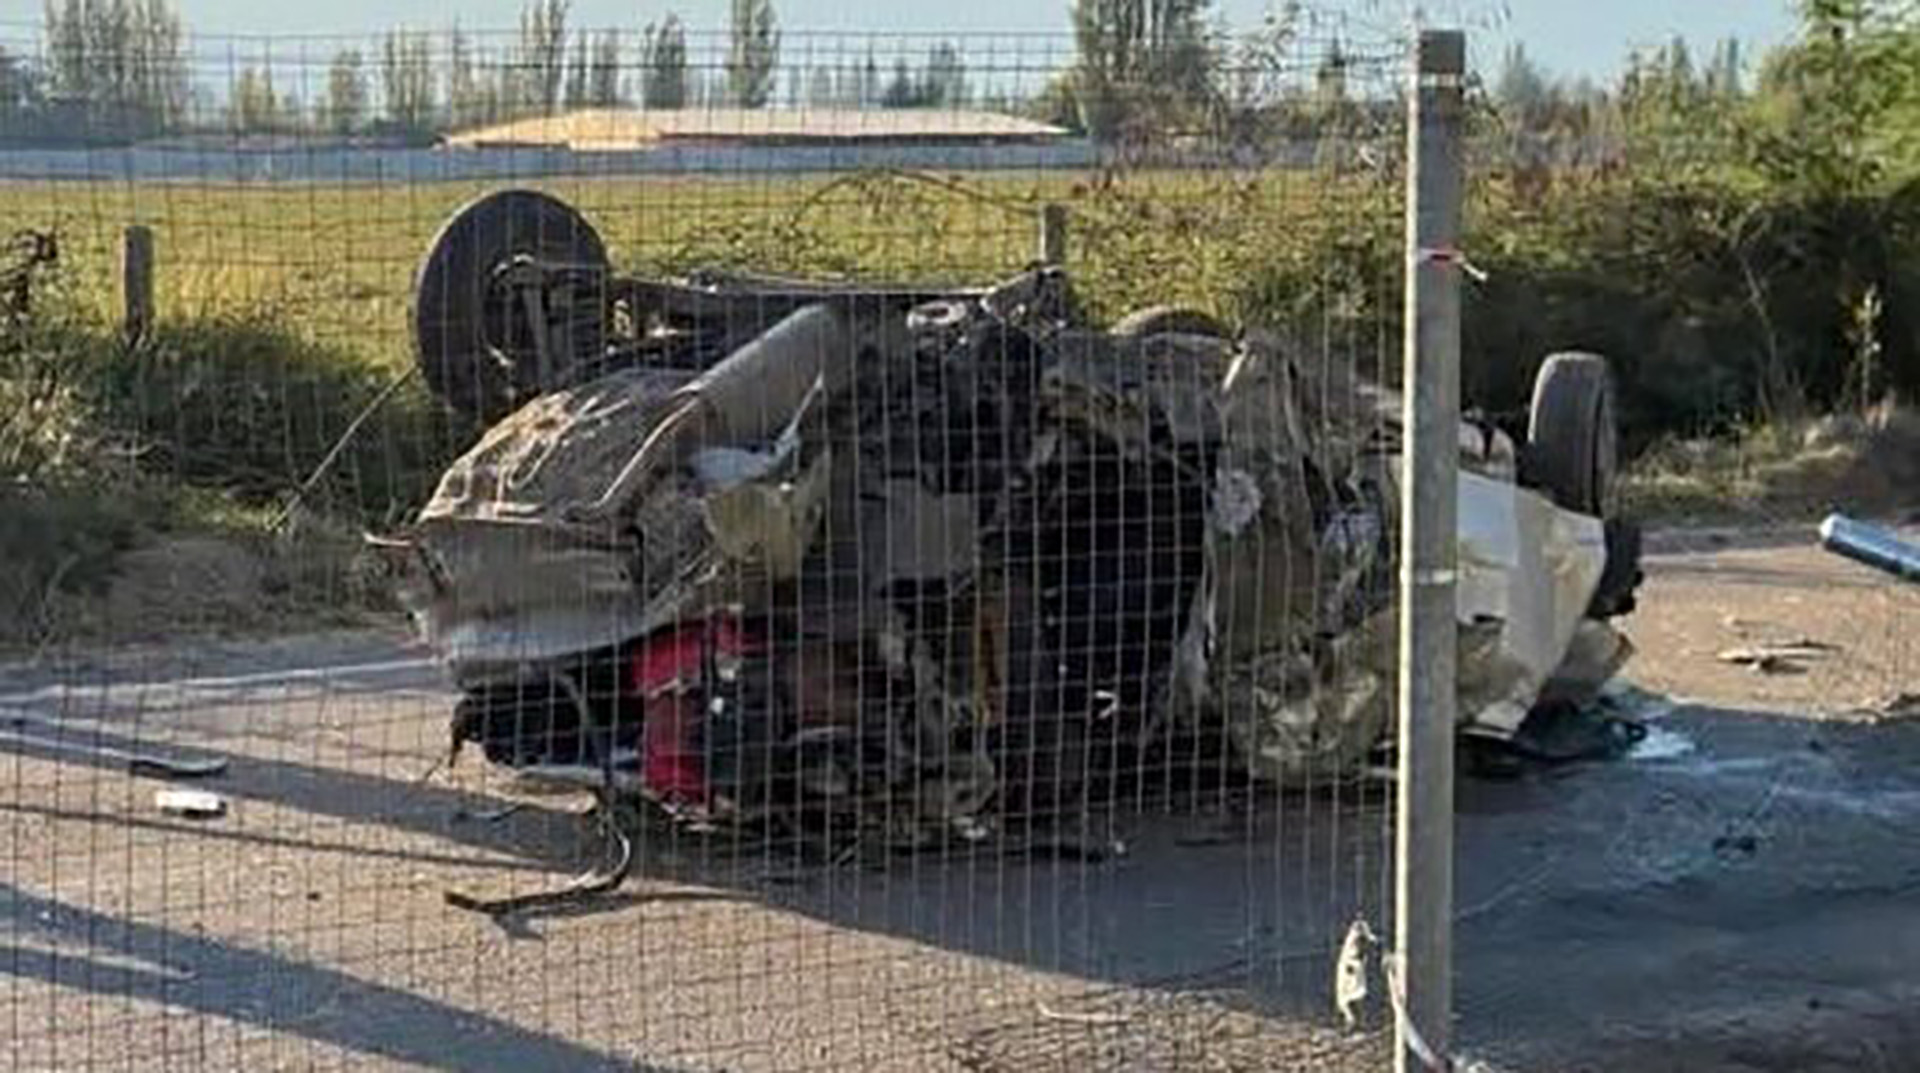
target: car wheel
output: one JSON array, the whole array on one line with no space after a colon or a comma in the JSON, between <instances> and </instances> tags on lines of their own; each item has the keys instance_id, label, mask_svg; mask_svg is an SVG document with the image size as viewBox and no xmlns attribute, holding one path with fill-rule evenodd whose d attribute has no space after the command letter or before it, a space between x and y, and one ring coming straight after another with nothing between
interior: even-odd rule
<instances>
[{"instance_id":1,"label":"car wheel","mask_svg":"<svg viewBox=\"0 0 1920 1073\"><path fill-rule=\"evenodd\" d=\"M485 195L456 212L437 233L415 277L412 315L417 362L430 389L453 409L492 421L533 396L563 385L573 371L599 360L606 336L604 291L607 257L601 238L576 210L550 195L527 189L508 189ZM507 270L523 257L544 265L570 266L542 287L546 324L534 326L519 290L507 281ZM538 340L540 332L567 340L565 352L541 357Z\"/></svg>"},{"instance_id":2,"label":"car wheel","mask_svg":"<svg viewBox=\"0 0 1920 1073\"><path fill-rule=\"evenodd\" d=\"M1522 482L1547 494L1561 508L1606 518L1612 508L1612 489L1617 462L1617 434L1611 376L1605 358L1590 353L1562 353L1549 356L1536 376L1529 417L1528 440L1522 464Z\"/></svg>"}]
</instances>

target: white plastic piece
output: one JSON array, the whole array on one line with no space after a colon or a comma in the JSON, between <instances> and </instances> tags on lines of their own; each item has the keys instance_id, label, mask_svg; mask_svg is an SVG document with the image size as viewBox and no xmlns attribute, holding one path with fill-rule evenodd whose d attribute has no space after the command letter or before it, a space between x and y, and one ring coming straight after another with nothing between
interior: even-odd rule
<instances>
[{"instance_id":1,"label":"white plastic piece","mask_svg":"<svg viewBox=\"0 0 1920 1073\"><path fill-rule=\"evenodd\" d=\"M220 795L206 791L168 789L155 792L155 806L164 813L195 819L211 819L223 816L227 809L227 800Z\"/></svg>"},{"instance_id":2,"label":"white plastic piece","mask_svg":"<svg viewBox=\"0 0 1920 1073\"><path fill-rule=\"evenodd\" d=\"M1509 483L1462 471L1458 490L1459 572L1457 615L1463 625L1495 619L1502 623L1493 666L1462 668L1462 718L1511 734L1562 661L1599 584L1607 560L1604 527L1600 519L1558 508L1543 496ZM1485 692L1470 696L1477 685Z\"/></svg>"}]
</instances>

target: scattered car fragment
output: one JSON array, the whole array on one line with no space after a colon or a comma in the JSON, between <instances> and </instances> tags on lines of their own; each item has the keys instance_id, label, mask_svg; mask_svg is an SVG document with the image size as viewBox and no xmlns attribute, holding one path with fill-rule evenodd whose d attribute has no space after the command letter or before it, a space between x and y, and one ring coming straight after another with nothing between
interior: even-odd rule
<instances>
[{"instance_id":1,"label":"scattered car fragment","mask_svg":"<svg viewBox=\"0 0 1920 1073\"><path fill-rule=\"evenodd\" d=\"M1833 552L1909 582L1920 582L1920 547L1899 537L1890 530L1835 513L1823 521L1819 530L1822 545Z\"/></svg>"},{"instance_id":2,"label":"scattered car fragment","mask_svg":"<svg viewBox=\"0 0 1920 1073\"><path fill-rule=\"evenodd\" d=\"M214 793L194 790L168 790L156 791L154 799L156 808L165 813L193 819L214 819L225 815L227 808L226 798Z\"/></svg>"},{"instance_id":3,"label":"scattered car fragment","mask_svg":"<svg viewBox=\"0 0 1920 1073\"><path fill-rule=\"evenodd\" d=\"M1399 402L1391 392L1268 335L1235 336L1195 311L1151 310L1101 332L1085 322L1062 269L1044 264L982 288L873 287L710 272L670 282L618 276L585 219L547 195L517 189L480 198L445 226L416 279L415 330L424 376L449 404L496 421L404 533L389 542L404 600L462 689L451 732L499 765L657 802L684 818L856 824L909 844L981 836L992 823L1023 822L1169 768L1176 754L1276 784L1340 778L1360 769L1388 735L1392 715ZM1630 609L1639 578L1637 531L1607 514L1614 453L1610 380L1600 357L1561 354L1542 369L1527 443L1480 423L1462 425L1460 581L1462 731L1509 739L1541 698L1592 695L1631 652L1606 621Z\"/></svg>"}]
</instances>

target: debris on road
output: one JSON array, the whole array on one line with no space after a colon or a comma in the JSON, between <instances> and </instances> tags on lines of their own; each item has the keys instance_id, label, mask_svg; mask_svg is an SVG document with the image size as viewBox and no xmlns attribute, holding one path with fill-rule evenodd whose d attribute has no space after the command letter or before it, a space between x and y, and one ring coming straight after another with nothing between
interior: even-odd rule
<instances>
[{"instance_id":1,"label":"debris on road","mask_svg":"<svg viewBox=\"0 0 1920 1073\"><path fill-rule=\"evenodd\" d=\"M1901 692L1875 702L1852 709L1844 714L1866 723L1875 723L1920 720L1920 693L1910 692Z\"/></svg>"},{"instance_id":2,"label":"debris on road","mask_svg":"<svg viewBox=\"0 0 1920 1073\"><path fill-rule=\"evenodd\" d=\"M1824 659L1837 651L1836 646L1812 640L1800 640L1787 643L1745 646L1722 651L1716 657L1720 662L1748 667L1757 673L1777 674L1788 673L1804 673L1804 663Z\"/></svg>"},{"instance_id":3,"label":"debris on road","mask_svg":"<svg viewBox=\"0 0 1920 1073\"><path fill-rule=\"evenodd\" d=\"M1839 555L1872 567L1904 581L1920 583L1920 546L1901 538L1886 528L1835 514L1821 522L1819 533L1822 546Z\"/></svg>"},{"instance_id":4,"label":"debris on road","mask_svg":"<svg viewBox=\"0 0 1920 1073\"><path fill-rule=\"evenodd\" d=\"M192 819L214 819L225 815L228 807L228 801L221 795L205 791L167 789L158 791L154 795L155 805L161 812Z\"/></svg>"},{"instance_id":5,"label":"debris on road","mask_svg":"<svg viewBox=\"0 0 1920 1073\"><path fill-rule=\"evenodd\" d=\"M1352 922L1339 950L1335 967L1335 1007L1349 1030L1356 1029L1370 994L1369 966L1380 942L1364 918Z\"/></svg>"}]
</instances>

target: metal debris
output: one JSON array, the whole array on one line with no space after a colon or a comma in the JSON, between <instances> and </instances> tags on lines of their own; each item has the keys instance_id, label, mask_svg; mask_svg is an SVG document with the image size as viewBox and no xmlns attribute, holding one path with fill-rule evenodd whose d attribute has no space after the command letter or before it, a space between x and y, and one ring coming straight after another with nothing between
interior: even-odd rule
<instances>
[{"instance_id":1,"label":"metal debris","mask_svg":"<svg viewBox=\"0 0 1920 1073\"><path fill-rule=\"evenodd\" d=\"M1819 530L1822 545L1835 553L1882 571L1896 578L1910 582L1920 582L1920 546L1903 539L1888 529L1835 514L1824 520Z\"/></svg>"},{"instance_id":2,"label":"metal debris","mask_svg":"<svg viewBox=\"0 0 1920 1073\"><path fill-rule=\"evenodd\" d=\"M1028 822L1121 789L1179 740L1208 739L1265 782L1362 773L1391 728L1399 400L1310 348L1164 311L1103 331L1085 322L1062 270L1044 266L984 288L871 288L709 272L671 281L617 276L586 221L552 198L519 190L482 199L451 222L427 260L417 314L422 371L447 401L500 420L451 468L412 527L381 545L395 563L403 599L463 690L451 729L496 763L606 795L650 799L687 824L780 824L824 843L930 847L983 840L1010 816L1033 850L1096 860L1124 854L1124 844L1048 839ZM1559 508L1549 491L1516 484L1518 446L1495 428L1463 426L1460 531L1462 729L1510 737L1541 698L1591 695L1632 651L1603 621L1632 603L1603 588L1638 582L1613 522ZM487 290L453 278L447 238L518 218L567 222L568 251L500 247L499 303L526 302L552 337L490 343L483 313L446 296ZM626 336L584 294L625 305Z\"/></svg>"}]
</instances>

